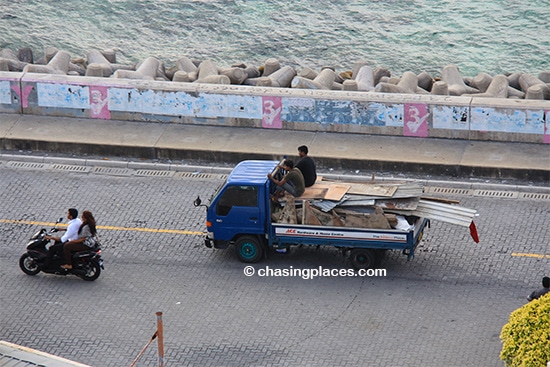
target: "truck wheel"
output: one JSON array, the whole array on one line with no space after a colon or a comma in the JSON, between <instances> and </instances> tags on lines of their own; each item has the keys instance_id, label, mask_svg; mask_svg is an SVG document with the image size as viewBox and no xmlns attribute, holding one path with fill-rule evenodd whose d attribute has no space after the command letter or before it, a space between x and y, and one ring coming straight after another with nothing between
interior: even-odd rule
<instances>
[{"instance_id":1,"label":"truck wheel","mask_svg":"<svg viewBox=\"0 0 550 367\"><path fill-rule=\"evenodd\" d=\"M242 262L249 263L254 263L259 261L263 255L263 249L262 245L256 237L250 236L242 236L235 242L235 246L237 255Z\"/></svg>"},{"instance_id":2,"label":"truck wheel","mask_svg":"<svg viewBox=\"0 0 550 367\"><path fill-rule=\"evenodd\" d=\"M363 269L369 269L374 268L376 264L377 258L375 251L371 249L353 249L350 255L350 259L353 267L358 270Z\"/></svg>"}]
</instances>

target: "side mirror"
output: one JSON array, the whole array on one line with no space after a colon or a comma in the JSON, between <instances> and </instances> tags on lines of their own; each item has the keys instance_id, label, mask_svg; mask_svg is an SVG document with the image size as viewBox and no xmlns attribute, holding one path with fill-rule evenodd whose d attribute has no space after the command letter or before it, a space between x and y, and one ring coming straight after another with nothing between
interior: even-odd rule
<instances>
[{"instance_id":1,"label":"side mirror","mask_svg":"<svg viewBox=\"0 0 550 367\"><path fill-rule=\"evenodd\" d=\"M202 206L206 208L206 210L208 210L208 206L204 204L202 204L202 199L201 201L200 196L197 196L197 197L194 201L193 203L195 207L197 207Z\"/></svg>"},{"instance_id":2,"label":"side mirror","mask_svg":"<svg viewBox=\"0 0 550 367\"><path fill-rule=\"evenodd\" d=\"M56 224L59 223L61 223L63 221L63 217L60 217Z\"/></svg>"}]
</instances>

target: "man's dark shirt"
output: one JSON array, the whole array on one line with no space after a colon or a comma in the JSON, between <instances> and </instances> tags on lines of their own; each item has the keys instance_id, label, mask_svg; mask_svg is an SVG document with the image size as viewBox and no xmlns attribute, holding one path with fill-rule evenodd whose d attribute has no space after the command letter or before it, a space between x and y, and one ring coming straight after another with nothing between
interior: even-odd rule
<instances>
[{"instance_id":1,"label":"man's dark shirt","mask_svg":"<svg viewBox=\"0 0 550 367\"><path fill-rule=\"evenodd\" d=\"M543 295L549 292L550 290L549 288L541 288L537 290L532 292L527 298L530 301L540 298Z\"/></svg>"},{"instance_id":2,"label":"man's dark shirt","mask_svg":"<svg viewBox=\"0 0 550 367\"><path fill-rule=\"evenodd\" d=\"M317 179L315 163L314 163L313 159L307 156L301 159L295 166L295 167L300 169L304 177L305 187L309 187L313 185Z\"/></svg>"}]
</instances>

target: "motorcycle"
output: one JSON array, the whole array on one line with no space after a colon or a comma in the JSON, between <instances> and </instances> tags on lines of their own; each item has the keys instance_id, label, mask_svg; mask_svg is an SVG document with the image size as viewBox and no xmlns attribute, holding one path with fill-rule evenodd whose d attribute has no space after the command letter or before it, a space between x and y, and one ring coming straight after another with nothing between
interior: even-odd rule
<instances>
[{"instance_id":1,"label":"motorcycle","mask_svg":"<svg viewBox=\"0 0 550 367\"><path fill-rule=\"evenodd\" d=\"M55 224L53 228L49 231L43 228L32 236L26 246L27 252L22 255L19 260L19 266L24 273L32 276L36 275L41 271L45 273L60 275L66 275L73 274L87 281L94 281L100 276L101 270L104 266L99 243L93 248L86 250L73 253L72 258L73 269L65 269L61 268L65 261L63 254L54 253L47 262L49 245L50 241L44 237L49 236L58 231L57 226L64 218L60 218Z\"/></svg>"}]
</instances>

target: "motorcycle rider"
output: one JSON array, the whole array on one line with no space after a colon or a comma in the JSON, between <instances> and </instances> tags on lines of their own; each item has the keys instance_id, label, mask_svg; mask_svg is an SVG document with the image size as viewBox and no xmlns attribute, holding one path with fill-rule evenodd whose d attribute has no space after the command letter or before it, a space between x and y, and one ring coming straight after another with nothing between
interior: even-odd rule
<instances>
[{"instance_id":1,"label":"motorcycle rider","mask_svg":"<svg viewBox=\"0 0 550 367\"><path fill-rule=\"evenodd\" d=\"M62 268L68 270L72 269L71 258L71 253L79 251L88 250L96 244L95 240L92 240L97 236L96 223L95 219L91 211L85 210L82 214L82 223L79 228L77 233L78 237L76 240L71 240L65 243L63 247L64 251L65 261L66 263L60 266ZM86 242L91 239L90 243Z\"/></svg>"},{"instance_id":2,"label":"motorcycle rider","mask_svg":"<svg viewBox=\"0 0 550 367\"><path fill-rule=\"evenodd\" d=\"M58 231L65 231L64 235L60 237L52 236L45 236L44 238L48 240L53 240L56 242L51 246L49 247L46 261L46 265L50 265L52 260L55 253L61 254L63 247L64 243L78 238L78 231L82 223L78 216L78 210L74 208L69 208L67 212L68 225L66 229L62 228L58 229Z\"/></svg>"}]
</instances>

